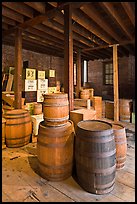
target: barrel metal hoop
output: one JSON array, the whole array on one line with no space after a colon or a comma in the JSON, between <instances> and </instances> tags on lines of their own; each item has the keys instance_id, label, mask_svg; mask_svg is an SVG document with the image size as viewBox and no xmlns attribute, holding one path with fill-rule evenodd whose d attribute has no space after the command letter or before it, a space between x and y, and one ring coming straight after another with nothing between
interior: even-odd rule
<instances>
[{"instance_id":1,"label":"barrel metal hoop","mask_svg":"<svg viewBox=\"0 0 137 204\"><path fill-rule=\"evenodd\" d=\"M6 126L15 126L22 125L27 123L31 123L31 120L23 122L20 123L10 124L8 124L6 122Z\"/></svg>"},{"instance_id":2,"label":"barrel metal hoop","mask_svg":"<svg viewBox=\"0 0 137 204\"><path fill-rule=\"evenodd\" d=\"M39 164L40 164L45 167L48 168L52 169L50 168L55 169L65 169L69 166L72 165L72 162L66 163L68 164L58 165L59 166L45 164L43 162L42 163L38 157L38 160Z\"/></svg>"},{"instance_id":3,"label":"barrel metal hoop","mask_svg":"<svg viewBox=\"0 0 137 204\"><path fill-rule=\"evenodd\" d=\"M30 134L28 135L23 136L25 137L13 138L9 138L5 137L6 140L14 140L23 139L27 137L30 137L32 135Z\"/></svg>"},{"instance_id":4,"label":"barrel metal hoop","mask_svg":"<svg viewBox=\"0 0 137 204\"><path fill-rule=\"evenodd\" d=\"M61 104L59 103L51 103L43 102L44 107L45 106L54 107L62 107L70 105L69 104L68 102L66 103Z\"/></svg>"},{"instance_id":5,"label":"barrel metal hoop","mask_svg":"<svg viewBox=\"0 0 137 204\"><path fill-rule=\"evenodd\" d=\"M60 122L66 120L70 119L69 118L69 114L68 116L60 118L49 118L44 116L44 118L46 121L53 122Z\"/></svg>"}]
</instances>

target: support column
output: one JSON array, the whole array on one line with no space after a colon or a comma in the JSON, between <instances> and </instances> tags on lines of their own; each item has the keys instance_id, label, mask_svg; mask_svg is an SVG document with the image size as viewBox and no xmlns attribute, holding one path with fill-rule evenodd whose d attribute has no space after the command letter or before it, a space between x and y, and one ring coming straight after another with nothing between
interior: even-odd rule
<instances>
[{"instance_id":1,"label":"support column","mask_svg":"<svg viewBox=\"0 0 137 204\"><path fill-rule=\"evenodd\" d=\"M15 109L19 109L22 108L22 30L20 29L16 29L15 34L15 73L14 78L15 88L14 92L15 96Z\"/></svg>"},{"instance_id":2,"label":"support column","mask_svg":"<svg viewBox=\"0 0 137 204\"><path fill-rule=\"evenodd\" d=\"M72 10L71 5L67 5L65 6L64 7L64 92L67 93L68 93L69 107L69 111L73 110L74 108L74 104L73 87L73 39L72 22Z\"/></svg>"},{"instance_id":3,"label":"support column","mask_svg":"<svg viewBox=\"0 0 137 204\"><path fill-rule=\"evenodd\" d=\"M82 51L78 50L77 55L77 76L76 74L77 78L76 81L77 79L77 85L76 94L77 98L79 98L79 94L81 87L81 52Z\"/></svg>"},{"instance_id":4,"label":"support column","mask_svg":"<svg viewBox=\"0 0 137 204\"><path fill-rule=\"evenodd\" d=\"M114 120L115 122L119 121L119 99L118 84L118 66L117 51L117 45L113 45L113 79L114 95Z\"/></svg>"}]
</instances>

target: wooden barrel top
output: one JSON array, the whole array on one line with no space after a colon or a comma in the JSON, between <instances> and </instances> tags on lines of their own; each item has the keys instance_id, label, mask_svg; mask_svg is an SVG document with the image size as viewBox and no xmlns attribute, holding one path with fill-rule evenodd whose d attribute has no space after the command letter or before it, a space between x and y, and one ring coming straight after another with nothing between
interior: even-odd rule
<instances>
[{"instance_id":1,"label":"wooden barrel top","mask_svg":"<svg viewBox=\"0 0 137 204\"><path fill-rule=\"evenodd\" d=\"M101 131L105 130L112 129L112 125L108 123L103 121L93 120L86 120L88 121L84 120L86 121L80 121L77 125L78 127L85 130L94 131Z\"/></svg>"}]
</instances>

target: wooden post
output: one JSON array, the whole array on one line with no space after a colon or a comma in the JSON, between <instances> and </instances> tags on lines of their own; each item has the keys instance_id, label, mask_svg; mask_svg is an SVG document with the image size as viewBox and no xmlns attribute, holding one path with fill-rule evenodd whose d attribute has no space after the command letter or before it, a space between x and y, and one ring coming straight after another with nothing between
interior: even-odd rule
<instances>
[{"instance_id":1,"label":"wooden post","mask_svg":"<svg viewBox=\"0 0 137 204\"><path fill-rule=\"evenodd\" d=\"M64 92L67 93L68 93L69 107L69 109L70 111L74 109L74 104L73 87L73 40L72 23L72 10L71 5L67 5L65 6L64 7Z\"/></svg>"},{"instance_id":2,"label":"wooden post","mask_svg":"<svg viewBox=\"0 0 137 204\"><path fill-rule=\"evenodd\" d=\"M77 55L77 84L76 95L79 99L79 94L81 87L81 52L82 51L78 50Z\"/></svg>"},{"instance_id":3,"label":"wooden post","mask_svg":"<svg viewBox=\"0 0 137 204\"><path fill-rule=\"evenodd\" d=\"M113 45L113 79L114 95L114 120L115 122L119 121L119 99L118 84L118 66L117 51L117 45Z\"/></svg>"},{"instance_id":4,"label":"wooden post","mask_svg":"<svg viewBox=\"0 0 137 204\"><path fill-rule=\"evenodd\" d=\"M21 29L16 29L15 34L15 73L14 78L15 88L14 92L15 96L15 109L18 109L22 108L22 33Z\"/></svg>"}]
</instances>

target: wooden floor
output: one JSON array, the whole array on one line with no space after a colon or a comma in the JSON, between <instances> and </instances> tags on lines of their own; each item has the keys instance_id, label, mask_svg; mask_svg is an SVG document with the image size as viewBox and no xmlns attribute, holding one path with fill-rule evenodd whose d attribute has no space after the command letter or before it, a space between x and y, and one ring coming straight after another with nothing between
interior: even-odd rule
<instances>
[{"instance_id":1,"label":"wooden floor","mask_svg":"<svg viewBox=\"0 0 137 204\"><path fill-rule=\"evenodd\" d=\"M23 147L19 148L7 148L2 150L2 202L135 202L135 142L133 134L130 133L135 130L135 125L130 123L124 123L124 125L129 131L127 135L127 140L128 144L127 155L126 163L124 168L120 170L116 171L116 176L115 185L113 191L107 194L103 195L98 195L89 193L82 189L76 182L73 177L69 177L69 178L63 181L58 182L54 182L48 181L39 176L38 170L36 145L37 146L36 140ZM106 121L113 122L108 120Z\"/></svg>"}]
</instances>

